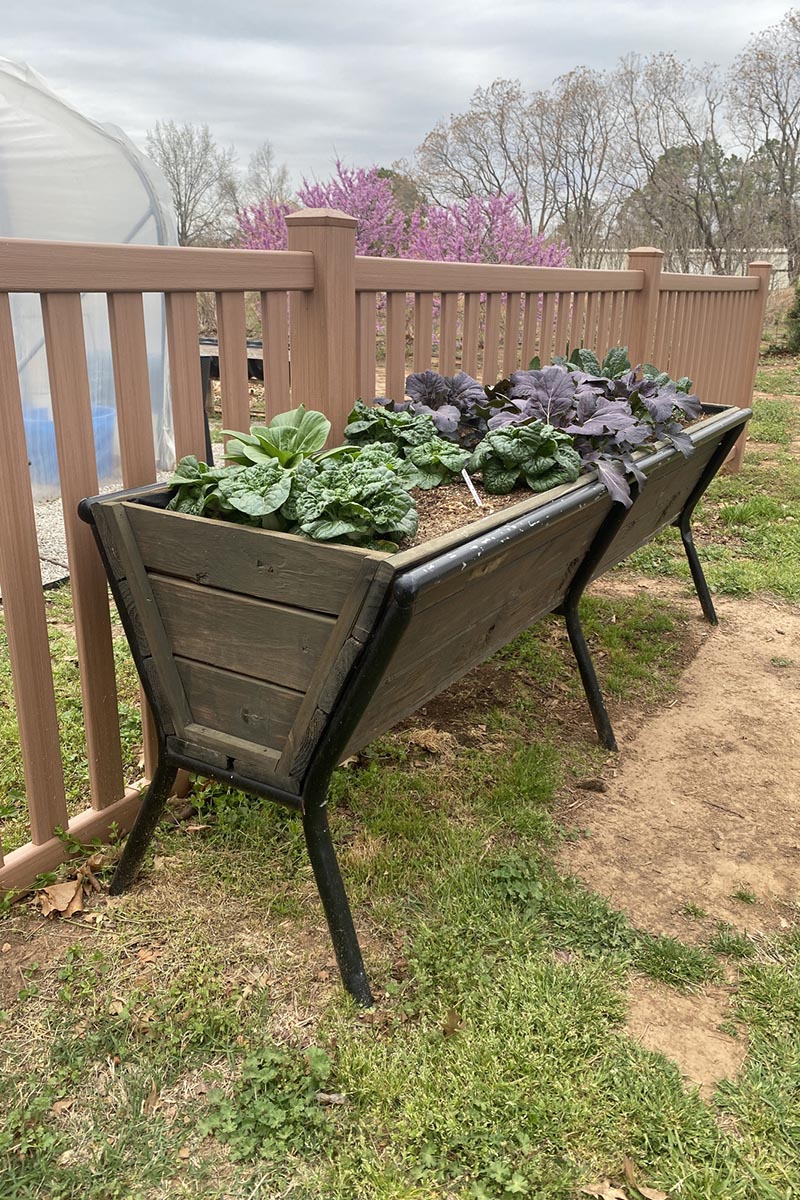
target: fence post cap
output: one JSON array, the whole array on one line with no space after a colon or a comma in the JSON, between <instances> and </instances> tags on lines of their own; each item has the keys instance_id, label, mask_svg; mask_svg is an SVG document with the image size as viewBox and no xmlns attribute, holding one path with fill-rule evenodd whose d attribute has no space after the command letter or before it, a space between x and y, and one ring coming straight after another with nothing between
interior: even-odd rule
<instances>
[{"instance_id":1,"label":"fence post cap","mask_svg":"<svg viewBox=\"0 0 800 1200\"><path fill-rule=\"evenodd\" d=\"M286 223L295 226L309 225L320 226L334 226L350 228L355 228L358 224L357 219L339 210L324 208L305 208L286 216Z\"/></svg>"},{"instance_id":2,"label":"fence post cap","mask_svg":"<svg viewBox=\"0 0 800 1200\"><path fill-rule=\"evenodd\" d=\"M661 250L654 247L648 247L637 247L629 250L628 252L629 256L647 256L652 257L656 256L662 258L664 257L664 252Z\"/></svg>"}]
</instances>

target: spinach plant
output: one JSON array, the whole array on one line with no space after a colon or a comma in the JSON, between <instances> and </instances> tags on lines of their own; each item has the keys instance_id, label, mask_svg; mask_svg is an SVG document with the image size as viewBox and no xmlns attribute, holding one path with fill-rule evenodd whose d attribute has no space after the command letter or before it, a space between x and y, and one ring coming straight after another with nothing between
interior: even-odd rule
<instances>
[{"instance_id":1,"label":"spinach plant","mask_svg":"<svg viewBox=\"0 0 800 1200\"><path fill-rule=\"evenodd\" d=\"M398 454L403 456L408 466L408 486L428 489L438 486L459 474L470 457L469 452L440 436L431 414L422 412L412 413L407 410L394 411L379 403L368 405L359 399L351 412L344 433L348 440L360 445L381 443L394 448Z\"/></svg>"},{"instance_id":2,"label":"spinach plant","mask_svg":"<svg viewBox=\"0 0 800 1200\"><path fill-rule=\"evenodd\" d=\"M293 472L290 496L283 506L282 514L290 524L290 530L320 540L344 541L368 547L394 550L401 538L414 536L418 525L418 516L414 502L402 480L402 465L386 446L368 445L355 457L339 460L327 458L317 462L306 460Z\"/></svg>"},{"instance_id":3,"label":"spinach plant","mask_svg":"<svg viewBox=\"0 0 800 1200\"><path fill-rule=\"evenodd\" d=\"M481 472L484 486L488 492L498 494L510 492L522 481L534 492L541 492L560 484L574 481L580 473L581 461L569 435L540 420L532 419L520 423L508 424L490 431L480 443L470 459L469 468L470 472Z\"/></svg>"}]
</instances>

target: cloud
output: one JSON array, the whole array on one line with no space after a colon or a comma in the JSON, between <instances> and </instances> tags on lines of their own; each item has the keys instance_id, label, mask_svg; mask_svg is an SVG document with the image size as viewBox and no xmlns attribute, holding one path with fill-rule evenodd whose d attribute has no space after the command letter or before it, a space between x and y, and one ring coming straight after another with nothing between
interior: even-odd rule
<instances>
[{"instance_id":1,"label":"cloud","mask_svg":"<svg viewBox=\"0 0 800 1200\"><path fill-rule=\"evenodd\" d=\"M120 125L139 143L158 118L208 123L220 143L235 145L242 161L266 138L273 143L278 161L286 161L294 178L327 174L336 155L353 164L386 164L411 154L437 120L465 107L473 90L499 76L521 79L527 87L541 87L579 63L608 68L625 52L667 50L682 57L728 65L754 30L781 19L786 3L763 0L757 11L749 0L710 0L701 7L693 0L656 4L621 0L611 3L571 0L549 6L518 1L492 7L474 0L410 0L402 6L361 0L342 5L320 0L253 5L252 0L171 0L167 5L149 0L81 0L78 11L59 0L34 0L6 8L0 54L27 62L70 102L91 117Z\"/></svg>"}]
</instances>

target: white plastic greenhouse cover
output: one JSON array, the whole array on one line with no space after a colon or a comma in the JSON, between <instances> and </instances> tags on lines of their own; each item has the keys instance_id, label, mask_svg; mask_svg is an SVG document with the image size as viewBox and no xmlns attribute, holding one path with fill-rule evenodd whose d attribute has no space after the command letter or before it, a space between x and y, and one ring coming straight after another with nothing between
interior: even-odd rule
<instances>
[{"instance_id":1,"label":"white plastic greenhouse cover","mask_svg":"<svg viewBox=\"0 0 800 1200\"><path fill-rule=\"evenodd\" d=\"M174 213L167 185L159 170L133 144L119 128L88 119L53 93L31 68L0 58L0 236L50 240L177 245ZM12 296L12 312L32 479L37 498L56 496L59 488L40 304L36 295ZM106 297L89 293L82 297L94 429L101 485L119 478L116 416ZM166 366L166 344L163 298L151 293L144 298L153 421L159 467L169 467L175 461Z\"/></svg>"}]
</instances>

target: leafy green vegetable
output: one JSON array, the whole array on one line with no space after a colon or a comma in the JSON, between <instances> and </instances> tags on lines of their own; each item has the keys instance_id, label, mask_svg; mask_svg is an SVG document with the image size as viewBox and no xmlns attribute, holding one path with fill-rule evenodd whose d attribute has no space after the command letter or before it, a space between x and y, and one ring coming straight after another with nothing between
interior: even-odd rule
<instances>
[{"instance_id":1,"label":"leafy green vegetable","mask_svg":"<svg viewBox=\"0 0 800 1200\"><path fill-rule=\"evenodd\" d=\"M359 445L374 443L386 443L403 449L423 444L438 436L433 419L429 414L413 414L407 411L392 411L380 404L369 405L358 399L349 416L344 432L348 442Z\"/></svg>"},{"instance_id":2,"label":"leafy green vegetable","mask_svg":"<svg viewBox=\"0 0 800 1200\"><path fill-rule=\"evenodd\" d=\"M240 467L214 467L198 461L195 455L183 457L176 466L175 471L168 484L175 492L167 507L172 510L195 515L215 516L222 510L230 508L223 500L218 491L219 482L239 473Z\"/></svg>"},{"instance_id":3,"label":"leafy green vegetable","mask_svg":"<svg viewBox=\"0 0 800 1200\"><path fill-rule=\"evenodd\" d=\"M232 475L228 475L220 481L218 489L221 497L234 509L250 517L261 519L276 512L290 495L292 476L277 460L273 459L268 462L244 468Z\"/></svg>"},{"instance_id":4,"label":"leafy green vegetable","mask_svg":"<svg viewBox=\"0 0 800 1200\"><path fill-rule=\"evenodd\" d=\"M485 489L490 493L501 494L509 492L522 481L533 491L539 492L577 479L581 465L580 457L573 447L570 436L539 420L532 420L519 424L508 424L490 431L477 448L469 462L469 472L481 472Z\"/></svg>"},{"instance_id":5,"label":"leafy green vegetable","mask_svg":"<svg viewBox=\"0 0 800 1200\"><path fill-rule=\"evenodd\" d=\"M416 478L415 485L427 490L439 486L461 472L470 458L470 452L443 438L436 436L427 441L406 450L407 462L416 469Z\"/></svg>"},{"instance_id":6,"label":"leafy green vegetable","mask_svg":"<svg viewBox=\"0 0 800 1200\"><path fill-rule=\"evenodd\" d=\"M231 462L243 465L261 464L276 460L284 467L291 469L304 459L322 450L331 428L330 421L319 411L307 411L301 404L298 408L276 415L267 426L252 425L249 434L235 431L223 430L230 438L226 445L226 456Z\"/></svg>"},{"instance_id":7,"label":"leafy green vegetable","mask_svg":"<svg viewBox=\"0 0 800 1200\"><path fill-rule=\"evenodd\" d=\"M659 387L666 387L671 384L674 385L676 391L686 394L690 394L694 382L686 375L677 380L673 380L666 372L661 372L653 364L642 364L641 371L642 377L652 381Z\"/></svg>"},{"instance_id":8,"label":"leafy green vegetable","mask_svg":"<svg viewBox=\"0 0 800 1200\"><path fill-rule=\"evenodd\" d=\"M318 463L307 461L293 474L290 497L283 507L284 516L295 523L293 530L319 540L343 540L360 545L393 548L401 538L413 536L418 526L418 517L414 503L387 454L387 446L367 445L354 459L342 461L328 459Z\"/></svg>"}]
</instances>

